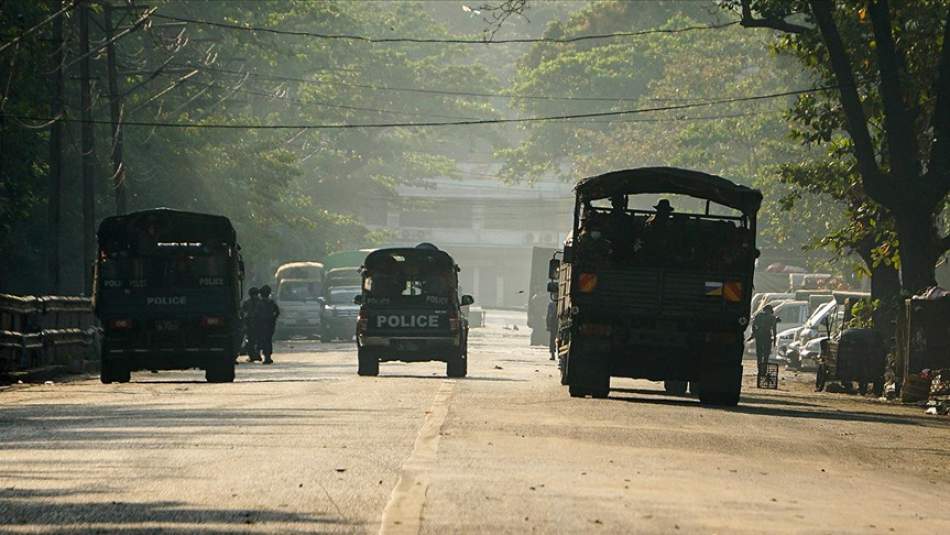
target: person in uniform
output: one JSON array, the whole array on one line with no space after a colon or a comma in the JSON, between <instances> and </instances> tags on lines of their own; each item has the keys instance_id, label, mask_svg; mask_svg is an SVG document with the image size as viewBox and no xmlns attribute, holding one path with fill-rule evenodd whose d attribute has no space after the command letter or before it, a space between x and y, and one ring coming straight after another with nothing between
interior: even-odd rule
<instances>
[{"instance_id":1,"label":"person in uniform","mask_svg":"<svg viewBox=\"0 0 950 535\"><path fill-rule=\"evenodd\" d=\"M769 357L777 335L777 319L774 315L772 305L766 305L763 309L754 316L752 322L752 338L755 344L759 375L764 375Z\"/></svg>"},{"instance_id":2,"label":"person in uniform","mask_svg":"<svg viewBox=\"0 0 950 535\"><path fill-rule=\"evenodd\" d=\"M270 298L271 294L271 289L268 285L264 285L260 290L260 298L254 313L255 329L255 336L258 348L263 354L264 359L263 364L272 364L273 342L273 338L276 326L276 321L280 314L279 308L275 302Z\"/></svg>"},{"instance_id":3,"label":"person in uniform","mask_svg":"<svg viewBox=\"0 0 950 535\"><path fill-rule=\"evenodd\" d=\"M241 304L241 317L246 340L245 345L245 350L251 361L260 361L260 352L258 348L256 338L255 313L260 300L259 297L260 293L259 289L255 287L251 287L248 292L249 297Z\"/></svg>"},{"instance_id":4,"label":"person in uniform","mask_svg":"<svg viewBox=\"0 0 950 535\"><path fill-rule=\"evenodd\" d=\"M546 317L546 325L549 337L549 342L550 360L555 360L555 356L557 352L556 341L556 337L558 329L557 304L556 301L549 300Z\"/></svg>"}]
</instances>

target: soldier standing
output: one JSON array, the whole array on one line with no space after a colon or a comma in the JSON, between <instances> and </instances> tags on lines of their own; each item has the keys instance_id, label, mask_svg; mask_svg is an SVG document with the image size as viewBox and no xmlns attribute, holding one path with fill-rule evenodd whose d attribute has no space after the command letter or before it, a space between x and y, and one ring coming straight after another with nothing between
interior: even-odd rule
<instances>
[{"instance_id":1,"label":"soldier standing","mask_svg":"<svg viewBox=\"0 0 950 535\"><path fill-rule=\"evenodd\" d=\"M770 354L776 339L777 333L777 319L773 313L773 307L767 304L763 309L754 316L752 322L752 338L755 342L756 354L757 358L759 375L764 375Z\"/></svg>"},{"instance_id":2,"label":"soldier standing","mask_svg":"<svg viewBox=\"0 0 950 535\"><path fill-rule=\"evenodd\" d=\"M553 300L548 303L546 319L546 325L549 337L549 342L550 360L555 360L555 356L557 351L556 342L556 337L558 329L557 304Z\"/></svg>"},{"instance_id":3,"label":"soldier standing","mask_svg":"<svg viewBox=\"0 0 950 535\"><path fill-rule=\"evenodd\" d=\"M260 353L256 339L255 313L260 300L259 297L260 293L258 288L252 287L248 290L249 298L242 303L241 308L241 314L246 341L245 344L245 350L251 361L260 361Z\"/></svg>"},{"instance_id":4,"label":"soldier standing","mask_svg":"<svg viewBox=\"0 0 950 535\"><path fill-rule=\"evenodd\" d=\"M256 349L263 353L264 359L263 364L272 364L273 340L277 319L280 314L279 308L274 301L271 300L271 289L268 285L264 285L260 290L260 298L254 313L255 331L255 338L258 345Z\"/></svg>"}]
</instances>

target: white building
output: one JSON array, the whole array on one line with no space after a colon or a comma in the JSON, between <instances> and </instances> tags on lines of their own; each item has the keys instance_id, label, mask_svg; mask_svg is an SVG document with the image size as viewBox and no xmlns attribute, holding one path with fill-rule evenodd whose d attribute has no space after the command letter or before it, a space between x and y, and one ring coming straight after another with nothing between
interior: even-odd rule
<instances>
[{"instance_id":1,"label":"white building","mask_svg":"<svg viewBox=\"0 0 950 535\"><path fill-rule=\"evenodd\" d=\"M555 180L529 184L505 185L484 170L464 169L466 179L443 178L431 180L424 186L402 186L397 189L398 200L378 198L366 200L362 221L370 229L390 231L394 246L414 245L420 242L430 242L450 253L461 267L460 283L464 292L471 293L482 306L519 307L527 304L532 248L536 246L559 248L570 228L573 211L573 185Z\"/></svg>"}]
</instances>

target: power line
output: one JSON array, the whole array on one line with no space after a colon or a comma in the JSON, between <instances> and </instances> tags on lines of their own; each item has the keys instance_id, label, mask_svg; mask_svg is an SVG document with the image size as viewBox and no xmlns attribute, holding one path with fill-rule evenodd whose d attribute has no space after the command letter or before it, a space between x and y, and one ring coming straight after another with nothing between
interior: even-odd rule
<instances>
[{"instance_id":1,"label":"power line","mask_svg":"<svg viewBox=\"0 0 950 535\"><path fill-rule=\"evenodd\" d=\"M322 107L334 109L340 109L354 111L361 111L397 115L421 117L431 117L447 119L466 120L478 120L478 117L472 117L452 115L447 115L434 113L428 114L414 112L341 104L337 104L315 99L309 100L248 89L242 87L234 90L239 92L271 99L276 99L301 105ZM210 88L213 84L188 80L191 85L207 86Z\"/></svg>"},{"instance_id":2,"label":"power line","mask_svg":"<svg viewBox=\"0 0 950 535\"><path fill-rule=\"evenodd\" d=\"M519 95L485 92L460 91L444 89L436 89L375 85L335 80L331 83L339 85L373 90L403 92L440 95L523 100L568 101L615 102L633 101L638 99L631 97L584 97L537 95ZM253 77L262 79L320 85L326 83L322 81L270 74L249 73ZM244 72L214 67L197 66L189 64L172 64L177 67L186 68L201 68L213 72L234 75L244 75ZM335 69L326 68L321 70L331 71Z\"/></svg>"},{"instance_id":3,"label":"power line","mask_svg":"<svg viewBox=\"0 0 950 535\"><path fill-rule=\"evenodd\" d=\"M653 29L637 31L585 35L562 38L543 37L537 38L517 38L493 40L453 38L377 37L354 34L336 34L291 30L282 30L274 28L252 26L160 14L155 14L154 17L166 20L189 23L231 30L323 39L358 41L372 43L406 43L429 44L501 44L524 43L570 43L591 40L607 39L623 37L634 37L655 34L673 34L701 30L719 29L739 24L739 21L710 25L689 26L670 29Z\"/></svg>"},{"instance_id":4,"label":"power line","mask_svg":"<svg viewBox=\"0 0 950 535\"><path fill-rule=\"evenodd\" d=\"M591 118L619 116L711 106L721 104L756 101L840 89L839 85L827 86L759 95L706 101L706 102L649 108L602 112L548 116L495 119L466 120L439 122L432 121L409 123L376 123L298 124L239 124L217 123L171 123L151 121L126 121L125 126L134 126L170 128L236 129L253 130L334 130L368 128L398 128L487 125L500 124L513 124ZM17 117L23 120L46 121L50 118L26 117ZM94 124L112 124L108 121L91 120L86 122ZM77 122L70 119L64 119L71 122Z\"/></svg>"},{"instance_id":5,"label":"power line","mask_svg":"<svg viewBox=\"0 0 950 535\"><path fill-rule=\"evenodd\" d=\"M0 52L2 52L11 46L17 43L37 30L74 8L78 5L81 0L74 0L65 7L52 14L10 41L0 46Z\"/></svg>"}]
</instances>

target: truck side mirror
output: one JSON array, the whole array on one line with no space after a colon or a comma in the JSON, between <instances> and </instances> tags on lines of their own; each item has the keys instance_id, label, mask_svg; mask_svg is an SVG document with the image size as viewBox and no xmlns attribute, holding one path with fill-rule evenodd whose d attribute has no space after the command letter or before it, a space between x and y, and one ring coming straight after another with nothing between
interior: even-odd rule
<instances>
[{"instance_id":1,"label":"truck side mirror","mask_svg":"<svg viewBox=\"0 0 950 535\"><path fill-rule=\"evenodd\" d=\"M362 305L363 303L363 298L362 294L358 294L356 295L355 295L353 300L354 304L358 305Z\"/></svg>"},{"instance_id":2,"label":"truck side mirror","mask_svg":"<svg viewBox=\"0 0 950 535\"><path fill-rule=\"evenodd\" d=\"M573 247L566 245L563 250L563 262L569 263L573 263Z\"/></svg>"},{"instance_id":3,"label":"truck side mirror","mask_svg":"<svg viewBox=\"0 0 950 535\"><path fill-rule=\"evenodd\" d=\"M558 291L558 283L553 281L551 281L547 283L547 292L550 294L556 294Z\"/></svg>"},{"instance_id":4,"label":"truck side mirror","mask_svg":"<svg viewBox=\"0 0 950 535\"><path fill-rule=\"evenodd\" d=\"M469 295L462 295L461 298L460 302L460 306L468 306L474 303L474 299L473 296Z\"/></svg>"},{"instance_id":5,"label":"truck side mirror","mask_svg":"<svg viewBox=\"0 0 950 535\"><path fill-rule=\"evenodd\" d=\"M549 263L549 267L548 278L551 279L558 279L558 273L560 266L560 262L558 259L552 258Z\"/></svg>"}]
</instances>

